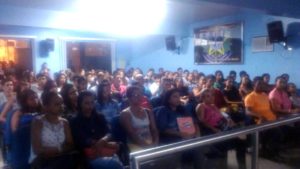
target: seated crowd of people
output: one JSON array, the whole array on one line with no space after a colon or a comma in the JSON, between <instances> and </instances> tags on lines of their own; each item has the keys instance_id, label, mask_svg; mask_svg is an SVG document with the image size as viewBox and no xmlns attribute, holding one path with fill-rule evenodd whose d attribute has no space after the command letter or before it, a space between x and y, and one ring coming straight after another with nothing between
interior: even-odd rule
<instances>
[{"instance_id":1,"label":"seated crowd of people","mask_svg":"<svg viewBox=\"0 0 300 169\"><path fill-rule=\"evenodd\" d=\"M289 82L289 76L284 74L277 77L274 85L270 84L270 75L266 73L251 79L245 71L240 72L240 83L236 81L237 73L232 70L225 79L221 71L216 71L214 75L206 75L197 71L190 72L179 67L175 72L159 69L158 73L151 69L145 74L139 69L132 69L127 70L119 69L113 72L91 70L87 72L83 71L77 74L70 71L62 71L54 75L53 80L48 69L45 65L37 75L27 70L18 75L12 71L4 71L0 76L1 83L0 104L0 120L2 128L2 153L6 163L13 169L27 169L31 168L42 169L71 169L80 168L103 169L121 169L128 164L128 154L135 151L226 131L245 126L258 124L279 119L291 114L300 112L300 98L295 84ZM247 148L247 139L237 138L228 141L213 145L211 149L218 150L220 156L227 158L226 153L229 149L235 149L239 169L246 169L245 155ZM277 128L264 133L263 147L266 153L276 156L284 138L286 129ZM207 156L206 150L200 149L192 150L183 153L182 159L191 158L194 168L203 168Z\"/></svg>"}]
</instances>

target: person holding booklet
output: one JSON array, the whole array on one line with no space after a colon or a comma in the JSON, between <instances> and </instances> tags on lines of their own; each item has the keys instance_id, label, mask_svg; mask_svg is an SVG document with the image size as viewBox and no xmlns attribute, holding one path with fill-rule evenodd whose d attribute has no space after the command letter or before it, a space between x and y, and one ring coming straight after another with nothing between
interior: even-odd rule
<instances>
[{"instance_id":1,"label":"person holding booklet","mask_svg":"<svg viewBox=\"0 0 300 169\"><path fill-rule=\"evenodd\" d=\"M185 111L185 109L182 105L180 98L180 91L177 89L171 89L165 93L164 100L164 106L159 107L154 109L156 122L159 132L160 136L160 144L168 144L176 142L190 139L195 138L200 136L200 132L198 127L189 113ZM189 150L183 153L182 158L183 162L186 159L192 159L194 168L197 169L203 168L204 162L204 157L201 149L195 149L193 150Z\"/></svg>"}]
</instances>

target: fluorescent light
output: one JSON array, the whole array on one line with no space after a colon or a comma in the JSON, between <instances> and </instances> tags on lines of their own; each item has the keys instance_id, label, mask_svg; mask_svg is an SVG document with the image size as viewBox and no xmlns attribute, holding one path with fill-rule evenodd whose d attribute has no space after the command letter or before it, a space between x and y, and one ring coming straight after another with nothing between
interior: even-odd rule
<instances>
[{"instance_id":1,"label":"fluorescent light","mask_svg":"<svg viewBox=\"0 0 300 169\"><path fill-rule=\"evenodd\" d=\"M288 47L287 49L288 51L292 51L294 49L292 47Z\"/></svg>"},{"instance_id":2,"label":"fluorescent light","mask_svg":"<svg viewBox=\"0 0 300 169\"><path fill-rule=\"evenodd\" d=\"M132 36L141 35L151 34L157 32L166 15L166 0L78 0L76 4L72 13L66 13L61 15L56 21L64 27L73 28L81 30L87 30L108 33L118 35Z\"/></svg>"}]
</instances>

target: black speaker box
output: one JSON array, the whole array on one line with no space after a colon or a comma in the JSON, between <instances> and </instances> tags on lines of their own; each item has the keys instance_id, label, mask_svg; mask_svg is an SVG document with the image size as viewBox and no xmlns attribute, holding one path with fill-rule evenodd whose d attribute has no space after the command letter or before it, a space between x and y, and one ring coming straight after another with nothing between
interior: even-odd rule
<instances>
[{"instance_id":1,"label":"black speaker box","mask_svg":"<svg viewBox=\"0 0 300 169\"><path fill-rule=\"evenodd\" d=\"M282 21L275 21L267 24L268 33L270 41L270 43L276 43L285 41L283 26Z\"/></svg>"},{"instance_id":2,"label":"black speaker box","mask_svg":"<svg viewBox=\"0 0 300 169\"><path fill-rule=\"evenodd\" d=\"M169 36L165 38L166 48L167 50L171 50L172 51L177 49L176 40L175 41L175 36Z\"/></svg>"}]
</instances>

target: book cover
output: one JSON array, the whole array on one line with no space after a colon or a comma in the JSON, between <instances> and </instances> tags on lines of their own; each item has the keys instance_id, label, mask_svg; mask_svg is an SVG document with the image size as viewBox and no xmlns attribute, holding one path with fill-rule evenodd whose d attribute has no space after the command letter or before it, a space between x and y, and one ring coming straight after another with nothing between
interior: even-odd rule
<instances>
[{"instance_id":1,"label":"book cover","mask_svg":"<svg viewBox=\"0 0 300 169\"><path fill-rule=\"evenodd\" d=\"M196 131L193 121L194 120L190 117L179 117L181 118L177 118L177 122L180 132L191 134L194 134Z\"/></svg>"}]
</instances>

